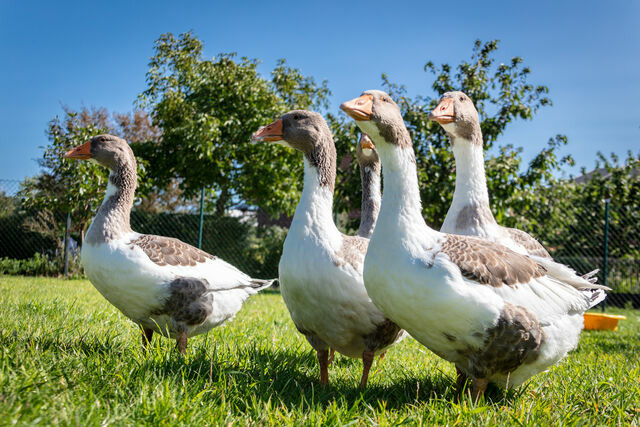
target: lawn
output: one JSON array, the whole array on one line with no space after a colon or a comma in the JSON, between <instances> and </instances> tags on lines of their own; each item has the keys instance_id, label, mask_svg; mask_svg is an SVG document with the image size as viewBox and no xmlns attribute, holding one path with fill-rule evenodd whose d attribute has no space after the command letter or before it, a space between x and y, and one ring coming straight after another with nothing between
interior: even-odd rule
<instances>
[{"instance_id":1,"label":"lawn","mask_svg":"<svg viewBox=\"0 0 640 427\"><path fill-rule=\"evenodd\" d=\"M172 340L158 338L148 352L141 351L139 329L100 296L88 281L0 276L0 354L0 424L105 424L289 424L500 424L636 424L640 422L640 311L611 309L607 311L627 315L617 332L583 332L580 344L561 364L533 378L528 384L506 393L498 388L490 389L485 400L475 404L465 397L459 399L454 388L455 369L410 338L389 351L385 359L373 367L368 389L358 390L362 362L338 356L329 369L331 386L320 388L315 354L294 327L278 292L269 291L252 298L233 321L189 342L186 358L179 355Z\"/></svg>"}]
</instances>

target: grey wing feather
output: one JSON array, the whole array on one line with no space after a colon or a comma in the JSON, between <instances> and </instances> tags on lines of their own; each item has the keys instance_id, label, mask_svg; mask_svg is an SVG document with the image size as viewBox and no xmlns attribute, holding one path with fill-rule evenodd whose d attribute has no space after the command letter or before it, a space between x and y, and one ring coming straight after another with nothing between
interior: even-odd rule
<instances>
[{"instance_id":1,"label":"grey wing feather","mask_svg":"<svg viewBox=\"0 0 640 427\"><path fill-rule=\"evenodd\" d=\"M194 266L199 263L204 263L208 259L216 259L216 257L177 239L168 237L152 235L143 235L132 241L128 244L140 247L151 260L158 265L162 266L166 265L181 266Z\"/></svg>"},{"instance_id":2,"label":"grey wing feather","mask_svg":"<svg viewBox=\"0 0 640 427\"><path fill-rule=\"evenodd\" d=\"M537 240L527 233L523 231L517 229L511 228L504 228L507 232L512 240L524 247L529 255L536 256L544 258L551 258L551 256L545 248Z\"/></svg>"}]
</instances>

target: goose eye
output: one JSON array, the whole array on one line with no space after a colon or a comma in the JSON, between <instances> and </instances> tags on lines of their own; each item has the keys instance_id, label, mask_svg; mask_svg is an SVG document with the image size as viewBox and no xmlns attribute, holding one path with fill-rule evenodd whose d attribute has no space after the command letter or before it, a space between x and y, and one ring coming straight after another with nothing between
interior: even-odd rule
<instances>
[{"instance_id":1,"label":"goose eye","mask_svg":"<svg viewBox=\"0 0 640 427\"><path fill-rule=\"evenodd\" d=\"M460 101L464 101L465 99L462 95L459 99Z\"/></svg>"}]
</instances>

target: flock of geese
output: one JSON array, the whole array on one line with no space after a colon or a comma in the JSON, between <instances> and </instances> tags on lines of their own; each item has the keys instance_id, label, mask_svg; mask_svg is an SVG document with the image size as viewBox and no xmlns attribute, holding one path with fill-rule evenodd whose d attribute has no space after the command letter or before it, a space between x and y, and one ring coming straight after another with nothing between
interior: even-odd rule
<instances>
[{"instance_id":1,"label":"flock of geese","mask_svg":"<svg viewBox=\"0 0 640 427\"><path fill-rule=\"evenodd\" d=\"M594 272L581 277L565 265L555 263L543 246L524 231L499 226L491 212L484 168L483 142L478 115L471 99L462 92L446 92L429 117L439 123L450 137L456 163L456 181L452 204L440 231L430 228L423 219L413 144L397 104L384 91L372 90L340 106L363 132L357 148L363 188L362 219L357 237L342 234L333 221L333 201L336 172L336 151L331 132L321 114L297 109L253 133L252 141L282 144L302 152L304 164L303 191L284 244L278 272L281 292L294 324L317 352L321 384L328 384L328 367L335 351L363 361L361 388L366 386L372 361L409 334L443 359L455 363L459 390L470 380L470 390L477 399L491 382L505 387L516 386L560 360L577 345L585 311L604 299L606 288L595 283ZM254 279L219 258L173 238L135 233L129 219L137 183L136 160L127 142L113 135L100 135L64 154L66 158L93 159L111 170L105 198L87 232L81 254L85 274L102 295L142 329L143 346L148 345L154 332L176 339L179 352L185 353L188 338L205 332L234 317L248 297L271 285L273 280ZM384 178L384 194L380 192L381 170Z\"/></svg>"}]
</instances>

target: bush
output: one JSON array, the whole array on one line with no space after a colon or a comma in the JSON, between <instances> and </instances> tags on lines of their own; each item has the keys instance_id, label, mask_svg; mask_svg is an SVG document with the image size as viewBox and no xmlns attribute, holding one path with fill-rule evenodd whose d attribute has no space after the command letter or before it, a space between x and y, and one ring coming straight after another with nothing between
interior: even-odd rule
<instances>
[{"instance_id":1,"label":"bush","mask_svg":"<svg viewBox=\"0 0 640 427\"><path fill-rule=\"evenodd\" d=\"M28 229L25 224L28 220L36 218L37 214L33 212L25 212L19 211L8 215L0 216L0 235L3 237L0 243L0 257L8 257L14 259L29 259L34 253L49 252L55 252L58 247L57 241L48 233L40 232Z\"/></svg>"},{"instance_id":2,"label":"bush","mask_svg":"<svg viewBox=\"0 0 640 427\"><path fill-rule=\"evenodd\" d=\"M52 257L36 253L31 258L23 259L0 258L0 274L15 275L38 276L52 276L56 277L62 274L64 267L64 261L59 257ZM82 267L77 257L71 257L69 260L69 271L72 277L83 277Z\"/></svg>"}]
</instances>

